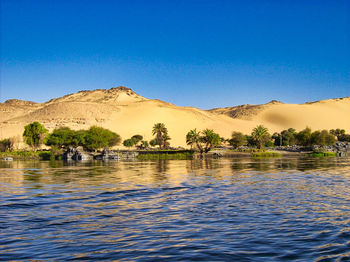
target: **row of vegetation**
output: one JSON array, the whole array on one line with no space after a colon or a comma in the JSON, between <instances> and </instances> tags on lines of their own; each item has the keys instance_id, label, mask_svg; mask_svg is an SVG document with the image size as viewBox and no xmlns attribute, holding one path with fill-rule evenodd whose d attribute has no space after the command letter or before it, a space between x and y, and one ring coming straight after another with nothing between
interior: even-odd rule
<instances>
[{"instance_id":1,"label":"row of vegetation","mask_svg":"<svg viewBox=\"0 0 350 262\"><path fill-rule=\"evenodd\" d=\"M301 146L308 147L315 145L327 146L328 145L334 145L336 141L341 141L350 142L350 135L346 134L344 129L321 130L313 131L308 127L298 132L294 129L290 128L279 133L275 132L272 136L268 131L268 129L261 125L257 126L259 127L255 127L250 135L246 135L240 132L233 132L231 139L225 141L235 148L242 146L256 147L260 149L264 147L283 146L290 146L297 145Z\"/></svg>"},{"instance_id":2,"label":"row of vegetation","mask_svg":"<svg viewBox=\"0 0 350 262\"><path fill-rule=\"evenodd\" d=\"M25 126L23 134L23 141L35 151L43 145L50 146L53 152L57 151L70 147L82 146L85 150L94 151L115 146L122 143L126 147L135 147L139 149L145 149L156 146L161 150L165 150L170 148L170 137L167 129L163 123L158 123L153 126L152 133L155 137L149 141L144 140L142 136L137 134L129 138L122 141L120 135L107 129L101 127L93 126L86 130L73 130L67 127L60 127L55 129L50 133L43 125L38 122L34 122ZM221 137L211 129L200 130L194 129L189 131L186 135L186 142L191 148L191 150L196 151L202 154L208 152L215 147L222 145L229 145L237 149L245 146L249 148L248 150L255 148L259 151L265 147L298 145L308 147L314 145L322 145L320 146L332 145L337 141L345 141L350 142L350 135L345 133L345 129L335 129L329 130L313 131L308 127L298 132L294 129L290 128L279 133L275 133L271 135L266 127L259 125L253 129L250 134L244 134L240 132L233 132L231 138L227 139ZM6 139L0 141L0 151L5 151L14 150L15 145L18 141L18 137Z\"/></svg>"}]
</instances>

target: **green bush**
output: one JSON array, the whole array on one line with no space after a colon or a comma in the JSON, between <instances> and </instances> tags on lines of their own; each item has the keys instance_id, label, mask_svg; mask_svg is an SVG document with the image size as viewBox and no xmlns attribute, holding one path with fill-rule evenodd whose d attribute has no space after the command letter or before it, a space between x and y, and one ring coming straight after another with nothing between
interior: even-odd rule
<instances>
[{"instance_id":1,"label":"green bush","mask_svg":"<svg viewBox=\"0 0 350 262\"><path fill-rule=\"evenodd\" d=\"M240 146L247 145L248 142L246 137L243 133L239 132L232 132L231 139L229 139L229 144L235 148L238 148Z\"/></svg>"},{"instance_id":2,"label":"green bush","mask_svg":"<svg viewBox=\"0 0 350 262\"><path fill-rule=\"evenodd\" d=\"M86 131L84 147L90 150L94 151L103 148L107 148L111 147L120 143L121 139L121 137L117 134L107 129L102 128L102 127L93 126L87 131Z\"/></svg>"},{"instance_id":3,"label":"green bush","mask_svg":"<svg viewBox=\"0 0 350 262\"><path fill-rule=\"evenodd\" d=\"M280 157L283 156L279 153L275 152L254 152L253 154L252 152L252 157Z\"/></svg>"},{"instance_id":4,"label":"green bush","mask_svg":"<svg viewBox=\"0 0 350 262\"><path fill-rule=\"evenodd\" d=\"M332 152L312 152L314 153L306 154L306 156L313 157L336 157L337 155L336 153Z\"/></svg>"},{"instance_id":5,"label":"green bush","mask_svg":"<svg viewBox=\"0 0 350 262\"><path fill-rule=\"evenodd\" d=\"M193 155L193 152L184 152L180 153L149 153L139 154L137 157L137 159L142 160L183 160L192 159Z\"/></svg>"},{"instance_id":6,"label":"green bush","mask_svg":"<svg viewBox=\"0 0 350 262\"><path fill-rule=\"evenodd\" d=\"M30 146L35 150L41 146L44 142L48 133L48 131L43 125L38 122L34 122L29 124L24 127L25 129L23 134L24 140L24 142Z\"/></svg>"}]
</instances>

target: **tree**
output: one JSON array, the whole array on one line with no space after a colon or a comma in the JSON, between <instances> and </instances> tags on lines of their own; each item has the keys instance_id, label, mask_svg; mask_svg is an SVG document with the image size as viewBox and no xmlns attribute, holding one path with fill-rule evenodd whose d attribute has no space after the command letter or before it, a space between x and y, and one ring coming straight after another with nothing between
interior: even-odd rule
<instances>
[{"instance_id":1,"label":"tree","mask_svg":"<svg viewBox=\"0 0 350 262\"><path fill-rule=\"evenodd\" d=\"M30 146L35 150L43 143L48 133L48 131L43 125L38 122L35 121L35 122L29 124L24 127L25 129L23 134L24 140L24 142Z\"/></svg>"},{"instance_id":2,"label":"tree","mask_svg":"<svg viewBox=\"0 0 350 262\"><path fill-rule=\"evenodd\" d=\"M291 146L295 144L296 136L296 134L295 129L291 128L287 129L289 130L284 130L280 133L275 133L272 135L272 139L274 139L274 145L279 146L281 145L286 146Z\"/></svg>"},{"instance_id":3,"label":"tree","mask_svg":"<svg viewBox=\"0 0 350 262\"><path fill-rule=\"evenodd\" d=\"M137 135L139 134L132 136L131 139L133 139L133 140L137 142L134 144L136 144L141 141L142 141L143 137L142 135Z\"/></svg>"},{"instance_id":4,"label":"tree","mask_svg":"<svg viewBox=\"0 0 350 262\"><path fill-rule=\"evenodd\" d=\"M300 145L305 146L311 146L312 143L311 138L312 131L311 128L307 127L305 129L301 131L296 134L297 143Z\"/></svg>"},{"instance_id":5,"label":"tree","mask_svg":"<svg viewBox=\"0 0 350 262\"><path fill-rule=\"evenodd\" d=\"M126 147L131 147L135 145L135 139L134 141L131 137L130 139L127 139L123 141L123 145Z\"/></svg>"},{"instance_id":6,"label":"tree","mask_svg":"<svg viewBox=\"0 0 350 262\"><path fill-rule=\"evenodd\" d=\"M0 140L0 152L4 152L7 151L12 150L13 146L13 144L11 140L12 139L2 139L4 140Z\"/></svg>"},{"instance_id":7,"label":"tree","mask_svg":"<svg viewBox=\"0 0 350 262\"><path fill-rule=\"evenodd\" d=\"M270 137L274 140L274 145L277 146L281 146L282 144L282 135L280 133L276 132Z\"/></svg>"},{"instance_id":8,"label":"tree","mask_svg":"<svg viewBox=\"0 0 350 262\"><path fill-rule=\"evenodd\" d=\"M209 152L212 148L220 144L220 136L212 130L210 129L206 129L201 132L199 132L195 129L193 129L188 132L186 136L186 143L192 147L195 146L196 148L201 154Z\"/></svg>"},{"instance_id":9,"label":"tree","mask_svg":"<svg viewBox=\"0 0 350 262\"><path fill-rule=\"evenodd\" d=\"M229 139L229 144L235 148L237 148L239 147L247 144L247 140L245 135L243 133L239 132L232 132L231 139Z\"/></svg>"},{"instance_id":10,"label":"tree","mask_svg":"<svg viewBox=\"0 0 350 262\"><path fill-rule=\"evenodd\" d=\"M191 149L196 146L200 139L200 132L196 130L198 129L195 129L191 130L187 133L186 138L186 144L191 146Z\"/></svg>"},{"instance_id":11,"label":"tree","mask_svg":"<svg viewBox=\"0 0 350 262\"><path fill-rule=\"evenodd\" d=\"M65 148L63 147L71 146L73 142L72 142L74 135L74 131L72 130L68 127L62 127L55 129L52 133L48 135L47 139L45 144L48 146L56 146L60 148Z\"/></svg>"},{"instance_id":12,"label":"tree","mask_svg":"<svg viewBox=\"0 0 350 262\"><path fill-rule=\"evenodd\" d=\"M157 146L158 144L160 149L161 149L167 145L165 143L170 140L170 137L168 135L168 131L164 124L162 123L157 123L153 126L152 133L152 134L156 136L155 138L157 143Z\"/></svg>"},{"instance_id":13,"label":"tree","mask_svg":"<svg viewBox=\"0 0 350 262\"><path fill-rule=\"evenodd\" d=\"M219 134L215 133L213 130L209 129L206 129L202 131L203 136L201 138L201 142L204 143L204 152L206 153L210 151L213 147L220 145L220 138Z\"/></svg>"},{"instance_id":14,"label":"tree","mask_svg":"<svg viewBox=\"0 0 350 262\"><path fill-rule=\"evenodd\" d=\"M336 129L332 129L330 130L330 134L331 134L337 137L338 141L339 140L341 136L345 134L345 130L343 129L338 128Z\"/></svg>"},{"instance_id":15,"label":"tree","mask_svg":"<svg viewBox=\"0 0 350 262\"><path fill-rule=\"evenodd\" d=\"M255 127L252 132L251 135L253 140L255 144L259 149L263 148L263 147L267 141L269 141L271 137L269 133L267 128L266 128L262 125L258 125L260 126Z\"/></svg>"},{"instance_id":16,"label":"tree","mask_svg":"<svg viewBox=\"0 0 350 262\"><path fill-rule=\"evenodd\" d=\"M344 134L340 136L342 137L339 138L339 141L348 142L350 142L350 135L348 134Z\"/></svg>"},{"instance_id":17,"label":"tree","mask_svg":"<svg viewBox=\"0 0 350 262\"><path fill-rule=\"evenodd\" d=\"M149 141L150 146L155 147L157 144L157 140L156 139L152 139L151 141L150 139L150 143Z\"/></svg>"},{"instance_id":18,"label":"tree","mask_svg":"<svg viewBox=\"0 0 350 262\"><path fill-rule=\"evenodd\" d=\"M333 145L335 142L335 137L332 133L331 135L327 130L324 130L320 131L314 131L311 135L311 142L309 142L313 145L322 145L320 146Z\"/></svg>"},{"instance_id":19,"label":"tree","mask_svg":"<svg viewBox=\"0 0 350 262\"><path fill-rule=\"evenodd\" d=\"M245 138L246 136L247 144L250 148L251 147L255 146L255 143L252 136L250 135L246 135Z\"/></svg>"},{"instance_id":20,"label":"tree","mask_svg":"<svg viewBox=\"0 0 350 262\"><path fill-rule=\"evenodd\" d=\"M149 144L148 141L142 140L141 143L140 148L142 149L149 148Z\"/></svg>"},{"instance_id":21,"label":"tree","mask_svg":"<svg viewBox=\"0 0 350 262\"><path fill-rule=\"evenodd\" d=\"M292 128L287 129L289 130L283 130L281 133L283 141L283 145L290 146L291 146L295 145L296 137L296 130Z\"/></svg>"},{"instance_id":22,"label":"tree","mask_svg":"<svg viewBox=\"0 0 350 262\"><path fill-rule=\"evenodd\" d=\"M77 130L79 131L74 131L73 136L71 141L71 145L75 147L80 146L84 146L85 144L85 139L87 132L86 130ZM119 138L120 140L120 137Z\"/></svg>"},{"instance_id":23,"label":"tree","mask_svg":"<svg viewBox=\"0 0 350 262\"><path fill-rule=\"evenodd\" d=\"M88 150L92 150L95 151L102 148L107 148L111 147L120 143L121 139L121 137L117 134L107 129L101 128L103 127L92 126L86 133L85 138L85 142L84 147L88 149Z\"/></svg>"},{"instance_id":24,"label":"tree","mask_svg":"<svg viewBox=\"0 0 350 262\"><path fill-rule=\"evenodd\" d=\"M162 138L163 140L163 148L169 148L170 145L169 140L171 140L170 136L166 133L167 134L164 134Z\"/></svg>"}]
</instances>

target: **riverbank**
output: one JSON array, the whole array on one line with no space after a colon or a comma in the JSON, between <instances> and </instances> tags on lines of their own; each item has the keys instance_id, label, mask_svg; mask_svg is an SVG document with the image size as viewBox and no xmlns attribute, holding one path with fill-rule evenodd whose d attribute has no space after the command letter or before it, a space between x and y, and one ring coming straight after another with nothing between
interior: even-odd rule
<instances>
[{"instance_id":1,"label":"riverbank","mask_svg":"<svg viewBox=\"0 0 350 262\"><path fill-rule=\"evenodd\" d=\"M54 153L51 151L9 151L5 152L0 152L0 159L8 158L12 158L14 160L46 160L55 159ZM57 157L57 161L58 160L61 158Z\"/></svg>"},{"instance_id":2,"label":"riverbank","mask_svg":"<svg viewBox=\"0 0 350 262\"><path fill-rule=\"evenodd\" d=\"M86 157L74 159L68 159L66 154L60 154L45 150L46 151L18 151L0 152L0 159L5 160L105 160L165 160L183 160L209 158L235 158L258 157L264 158L277 157L300 157L304 156L313 157L327 157L346 156L346 154L339 154L332 152L306 150L308 151L292 151L279 149L277 150L262 150L254 149L234 150L226 148L217 148L205 154L201 154L192 150L119 150L111 151L111 150L99 152L80 152L84 155L90 157Z\"/></svg>"}]
</instances>

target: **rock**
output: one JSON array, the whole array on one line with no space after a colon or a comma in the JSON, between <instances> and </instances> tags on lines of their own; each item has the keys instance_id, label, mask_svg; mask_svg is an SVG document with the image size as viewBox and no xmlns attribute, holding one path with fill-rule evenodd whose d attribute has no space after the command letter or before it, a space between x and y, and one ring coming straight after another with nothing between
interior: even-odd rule
<instances>
[{"instance_id":1,"label":"rock","mask_svg":"<svg viewBox=\"0 0 350 262\"><path fill-rule=\"evenodd\" d=\"M95 159L102 160L119 160L120 158L120 156L116 153L110 150L106 149L105 148L102 152L102 154L95 157Z\"/></svg>"},{"instance_id":2,"label":"rock","mask_svg":"<svg viewBox=\"0 0 350 262\"><path fill-rule=\"evenodd\" d=\"M64 154L63 157L66 160L74 160L78 161L91 160L93 159L93 156L89 153L85 151L84 150L82 147L72 148L70 146Z\"/></svg>"},{"instance_id":3,"label":"rock","mask_svg":"<svg viewBox=\"0 0 350 262\"><path fill-rule=\"evenodd\" d=\"M133 159L137 157L138 153L139 152L135 152L129 151L131 152L123 152L122 154L122 158L125 159Z\"/></svg>"},{"instance_id":4,"label":"rock","mask_svg":"<svg viewBox=\"0 0 350 262\"><path fill-rule=\"evenodd\" d=\"M68 147L67 151L63 154L63 159L66 160L72 160L72 156L74 155L75 151L75 149L71 147Z\"/></svg>"},{"instance_id":5,"label":"rock","mask_svg":"<svg viewBox=\"0 0 350 262\"><path fill-rule=\"evenodd\" d=\"M350 153L350 142L345 142L337 141L334 145L324 146L316 145L312 146L312 150L316 152L332 152L336 153L340 156L344 156L348 153Z\"/></svg>"}]
</instances>

